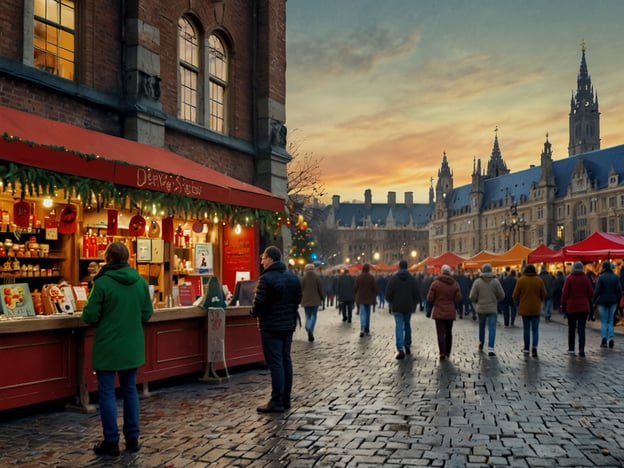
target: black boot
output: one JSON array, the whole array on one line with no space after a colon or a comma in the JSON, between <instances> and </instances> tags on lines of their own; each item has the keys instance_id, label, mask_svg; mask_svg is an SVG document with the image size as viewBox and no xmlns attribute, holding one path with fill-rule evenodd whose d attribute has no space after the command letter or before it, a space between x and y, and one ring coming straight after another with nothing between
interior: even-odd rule
<instances>
[{"instance_id":1,"label":"black boot","mask_svg":"<svg viewBox=\"0 0 624 468\"><path fill-rule=\"evenodd\" d=\"M113 442L101 441L93 447L93 451L98 455L119 456L120 454L119 446L118 442Z\"/></svg>"}]
</instances>

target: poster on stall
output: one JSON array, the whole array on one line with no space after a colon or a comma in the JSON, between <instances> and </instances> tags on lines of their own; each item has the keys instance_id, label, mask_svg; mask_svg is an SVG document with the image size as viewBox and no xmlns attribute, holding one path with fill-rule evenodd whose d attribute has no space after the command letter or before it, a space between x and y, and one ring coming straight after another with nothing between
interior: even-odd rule
<instances>
[{"instance_id":1,"label":"poster on stall","mask_svg":"<svg viewBox=\"0 0 624 468\"><path fill-rule=\"evenodd\" d=\"M35 311L28 284L26 283L17 283L15 284L8 284L2 285L3 294L2 309L3 312L6 317L35 316Z\"/></svg>"},{"instance_id":2,"label":"poster on stall","mask_svg":"<svg viewBox=\"0 0 624 468\"><path fill-rule=\"evenodd\" d=\"M197 243L195 246L195 258L194 269L195 273L200 274L213 274L214 269L213 266L213 245L210 243Z\"/></svg>"}]
</instances>

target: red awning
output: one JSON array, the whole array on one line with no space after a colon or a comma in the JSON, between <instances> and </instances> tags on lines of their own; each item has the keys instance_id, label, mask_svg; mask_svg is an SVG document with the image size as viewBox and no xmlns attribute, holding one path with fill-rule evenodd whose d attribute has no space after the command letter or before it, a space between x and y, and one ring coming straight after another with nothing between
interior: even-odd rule
<instances>
[{"instance_id":1,"label":"red awning","mask_svg":"<svg viewBox=\"0 0 624 468\"><path fill-rule=\"evenodd\" d=\"M170 151L41 117L6 107L0 105L0 135L6 134L16 140L0 138L0 159L48 170L112 182L116 184L180 195L232 205L282 212L284 208L284 199L258 187L235 179Z\"/></svg>"},{"instance_id":2,"label":"red awning","mask_svg":"<svg viewBox=\"0 0 624 468\"><path fill-rule=\"evenodd\" d=\"M563 255L566 261L574 261L578 260L587 262L610 259L624 258L624 236L616 233L600 232L595 232L585 239L569 246L563 247Z\"/></svg>"},{"instance_id":3,"label":"red awning","mask_svg":"<svg viewBox=\"0 0 624 468\"><path fill-rule=\"evenodd\" d=\"M531 264L542 263L549 263L564 262L563 254L563 250L556 251L546 246L545 244L541 243L538 247L528 254L527 262Z\"/></svg>"}]
</instances>

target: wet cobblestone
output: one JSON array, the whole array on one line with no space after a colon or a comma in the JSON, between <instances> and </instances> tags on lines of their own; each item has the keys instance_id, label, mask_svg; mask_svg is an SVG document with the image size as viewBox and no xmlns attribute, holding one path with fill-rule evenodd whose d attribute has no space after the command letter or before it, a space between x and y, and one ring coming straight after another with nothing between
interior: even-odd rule
<instances>
[{"instance_id":1,"label":"wet cobblestone","mask_svg":"<svg viewBox=\"0 0 624 468\"><path fill-rule=\"evenodd\" d=\"M259 415L254 408L266 402L271 389L268 370L257 368L232 373L231 381L217 386L196 382L194 377L152 386L150 397L141 400L142 450L137 454L122 453L119 458L97 457L90 448L101 438L99 416L49 407L0 413L0 466L41 467L81 467L92 466L186 468L205 467L407 467L411 466L464 467L594 467L624 467L624 392L622 350L624 339L618 332L615 349L600 349L600 337L595 329L588 330L586 358L567 355L567 329L561 319L540 325L539 358L522 355L522 327L504 328L499 318L495 359L477 351L477 323L466 318L455 323L453 353L449 361L439 362L433 322L419 313L413 318L414 340L412 355L403 360L394 359L394 320L384 309L373 313L371 336L360 338L356 315L353 324L342 323L335 308L320 311L315 343L308 342L304 331L297 331L293 347L295 378L292 409L282 415Z\"/></svg>"}]
</instances>

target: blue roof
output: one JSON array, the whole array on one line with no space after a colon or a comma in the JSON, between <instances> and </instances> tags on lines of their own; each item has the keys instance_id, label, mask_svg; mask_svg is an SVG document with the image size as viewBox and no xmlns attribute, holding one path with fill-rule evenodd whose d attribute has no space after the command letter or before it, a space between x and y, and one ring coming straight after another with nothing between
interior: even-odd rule
<instances>
[{"instance_id":1,"label":"blue roof","mask_svg":"<svg viewBox=\"0 0 624 468\"><path fill-rule=\"evenodd\" d=\"M588 173L593 186L599 190L608 186L608 178L612 169L620 175L619 184L624 186L624 144L571 157L552 161L552 170L556 186L556 200L565 197L577 165L580 159ZM482 210L503 205L508 194L517 202L521 204L528 199L532 187L540 181L541 167L536 166L527 169L484 180L484 196ZM370 215L371 224L385 226L390 210L388 203L372 203L368 211L365 207L365 203L347 203L339 203L335 218L337 226L351 226L354 220L356 226L363 226ZM404 204L397 203L391 211L396 225L401 226L414 225L426 225L429 221L434 208L434 204L414 203L410 209ZM467 184L453 189L447 196L447 207L456 213L469 210L472 184ZM331 209L331 205L325 209Z\"/></svg>"},{"instance_id":2,"label":"blue roof","mask_svg":"<svg viewBox=\"0 0 624 468\"><path fill-rule=\"evenodd\" d=\"M558 160L553 160L552 171L555 179L556 189L555 198L562 198L566 196L575 168L581 158L592 182L597 189L602 189L608 186L608 175L613 168L620 176L619 184L624 185L624 145L620 145ZM511 195L514 201L522 202L528 198L532 186L538 183L541 175L541 167L531 167L531 168L484 180L484 197L482 209L503 204L507 194ZM470 193L472 189L472 183L455 188L449 195L448 202L448 208L457 212L470 207Z\"/></svg>"}]
</instances>

